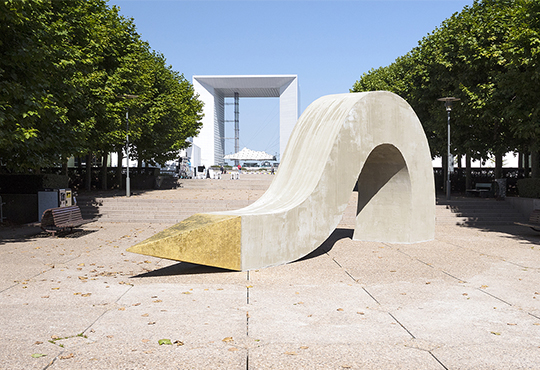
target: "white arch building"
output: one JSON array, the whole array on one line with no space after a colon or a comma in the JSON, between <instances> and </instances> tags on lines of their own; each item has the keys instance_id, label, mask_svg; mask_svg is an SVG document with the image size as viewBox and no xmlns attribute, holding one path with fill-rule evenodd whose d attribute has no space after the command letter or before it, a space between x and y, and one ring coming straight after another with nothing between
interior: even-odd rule
<instances>
[{"instance_id":1,"label":"white arch building","mask_svg":"<svg viewBox=\"0 0 540 370\"><path fill-rule=\"evenodd\" d=\"M280 97L280 157L284 151L294 126L298 118L298 88L297 75L232 75L230 76L193 76L193 86L200 99L204 104L203 111L204 115L202 128L198 136L193 138L192 165L201 165L210 166L216 164L223 163L225 140L225 115L224 98L235 97L236 92L239 98L244 97ZM200 158L196 158L198 152L200 147Z\"/></svg>"}]
</instances>

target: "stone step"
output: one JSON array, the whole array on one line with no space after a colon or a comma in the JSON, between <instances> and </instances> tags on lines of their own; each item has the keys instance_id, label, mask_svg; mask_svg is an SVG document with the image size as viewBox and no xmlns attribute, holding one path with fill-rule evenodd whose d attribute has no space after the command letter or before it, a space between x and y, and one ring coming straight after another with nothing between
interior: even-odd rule
<instances>
[{"instance_id":1,"label":"stone step","mask_svg":"<svg viewBox=\"0 0 540 370\"><path fill-rule=\"evenodd\" d=\"M525 221L523 215L518 211L512 207L512 205L503 201L497 201L493 199L471 199L450 200L449 201L438 199L436 211L436 221L440 224L453 224L465 226L509 225L515 222Z\"/></svg>"},{"instance_id":2,"label":"stone step","mask_svg":"<svg viewBox=\"0 0 540 370\"><path fill-rule=\"evenodd\" d=\"M257 190L266 190L275 176L270 175L247 175L238 180L233 180L222 178L221 180L209 179L187 179L179 180L179 187L186 189L234 189Z\"/></svg>"},{"instance_id":3,"label":"stone step","mask_svg":"<svg viewBox=\"0 0 540 370\"><path fill-rule=\"evenodd\" d=\"M250 204L250 202L235 203L221 202L216 202L212 203L195 205L195 204L186 205L182 204L177 204L158 206L146 206L123 204L122 205L106 204L99 206L93 206L89 205L83 206L79 206L81 211L94 209L98 209L103 212L107 211L148 211L146 212L160 211L193 210L194 211L218 208L235 209L244 207Z\"/></svg>"},{"instance_id":4,"label":"stone step","mask_svg":"<svg viewBox=\"0 0 540 370\"><path fill-rule=\"evenodd\" d=\"M212 206L206 206L183 208L163 208L149 209L129 208L129 207L118 209L114 207L108 207L104 206L98 207L81 207L81 212L84 218L93 218L99 216L100 219L105 220L131 220L135 219L139 220L152 219L163 219L169 218L175 220L179 218L183 219L197 213L235 210L243 207L237 206L231 207L230 205L224 204L216 204Z\"/></svg>"},{"instance_id":5,"label":"stone step","mask_svg":"<svg viewBox=\"0 0 540 370\"><path fill-rule=\"evenodd\" d=\"M495 216L473 217L448 217L445 216L441 217L436 217L436 220L442 222L480 222L478 221L487 222L492 222L490 221L499 222L507 222L512 223L516 221L516 217L501 217Z\"/></svg>"},{"instance_id":6,"label":"stone step","mask_svg":"<svg viewBox=\"0 0 540 370\"><path fill-rule=\"evenodd\" d=\"M179 179L179 188L175 189L163 190L135 191L131 197L126 197L122 191L110 191L82 194L76 197L84 218L97 219L108 222L152 222L175 223L197 213L234 210L242 208L254 202L269 186L275 176L269 175L249 175L245 174L240 176L240 180L231 180L224 175L221 180L211 179ZM253 191L253 199L234 199L236 197L247 198L246 191Z\"/></svg>"},{"instance_id":7,"label":"stone step","mask_svg":"<svg viewBox=\"0 0 540 370\"><path fill-rule=\"evenodd\" d=\"M84 218L98 218L103 221L118 222L153 222L176 223L194 214L207 212L236 210L247 206L257 200L235 199L173 199L176 193L171 195L171 199L162 199L156 195L149 196L144 194L130 197L119 196L83 196L78 198L78 203ZM523 216L508 203L491 199L476 199L472 198L449 201L438 199L436 207L436 222L442 224L455 224L469 226L500 225L526 221ZM208 187L214 190L222 185L231 186L231 190L244 190L248 187L260 186L264 191L269 185L270 181L266 179L261 180L261 176L253 176L253 181L243 180L185 180L200 190L201 186ZM356 201L352 200L347 208L340 224L354 226L356 213ZM202 198L208 193L215 197L215 192L203 192Z\"/></svg>"}]
</instances>

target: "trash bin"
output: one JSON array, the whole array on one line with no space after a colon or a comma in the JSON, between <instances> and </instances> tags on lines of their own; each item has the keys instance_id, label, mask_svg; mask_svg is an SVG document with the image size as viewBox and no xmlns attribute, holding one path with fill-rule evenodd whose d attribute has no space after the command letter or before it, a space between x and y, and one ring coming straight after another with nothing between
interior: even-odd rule
<instances>
[{"instance_id":1,"label":"trash bin","mask_svg":"<svg viewBox=\"0 0 540 370\"><path fill-rule=\"evenodd\" d=\"M72 198L72 194L71 189L46 189L48 190L38 192L38 219L40 222L44 211L48 209L53 208L69 206L73 205Z\"/></svg>"}]
</instances>

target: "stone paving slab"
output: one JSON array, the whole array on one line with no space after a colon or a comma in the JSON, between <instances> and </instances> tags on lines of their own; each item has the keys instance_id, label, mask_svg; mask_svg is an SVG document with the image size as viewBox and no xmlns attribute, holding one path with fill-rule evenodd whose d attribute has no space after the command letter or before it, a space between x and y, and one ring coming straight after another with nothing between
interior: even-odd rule
<instances>
[{"instance_id":1,"label":"stone paving slab","mask_svg":"<svg viewBox=\"0 0 540 370\"><path fill-rule=\"evenodd\" d=\"M0 369L420 369L539 369L540 358L540 234L518 227L467 228L451 225L438 225L434 241L411 244L395 244L353 241L349 216L319 249L295 263L246 272L236 272L127 253L125 249L170 225L155 223L90 223L68 236L50 237L31 227L0 230ZM171 345L159 345L159 339L171 339ZM174 198L174 191L167 191L166 197ZM210 198L209 190L200 197Z\"/></svg>"},{"instance_id":2,"label":"stone paving slab","mask_svg":"<svg viewBox=\"0 0 540 370\"><path fill-rule=\"evenodd\" d=\"M316 342L310 342L300 345L296 343L282 343L270 344L250 351L249 356L251 369L277 369L281 370L292 369L318 369L322 370L331 369L364 369L373 370L386 369L390 370L401 369L413 370L418 369L431 369L435 370L444 369L441 365L429 352L415 348L415 343L409 339L397 343L383 342L372 342L348 344L326 344L322 345Z\"/></svg>"}]
</instances>

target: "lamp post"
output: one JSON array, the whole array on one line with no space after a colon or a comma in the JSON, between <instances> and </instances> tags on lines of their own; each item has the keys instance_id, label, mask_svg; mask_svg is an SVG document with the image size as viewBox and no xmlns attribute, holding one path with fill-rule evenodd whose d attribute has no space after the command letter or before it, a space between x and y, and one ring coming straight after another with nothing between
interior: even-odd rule
<instances>
[{"instance_id":1,"label":"lamp post","mask_svg":"<svg viewBox=\"0 0 540 370\"><path fill-rule=\"evenodd\" d=\"M449 200L451 199L450 191L451 193L451 181L450 177L451 171L451 165L450 167L451 162L450 143L451 142L450 137L451 139L450 132L450 113L452 109L453 102L461 100L459 98L451 97L446 97L437 99L439 101L444 101L447 114L447 154L448 158L447 167L447 174L446 195L446 199Z\"/></svg>"},{"instance_id":2,"label":"lamp post","mask_svg":"<svg viewBox=\"0 0 540 370\"><path fill-rule=\"evenodd\" d=\"M127 162L126 167L126 197L130 197L130 188L129 165L129 109L130 108L126 107L126 158ZM134 99L139 97L138 95L134 95L124 94L119 96L120 98L127 99Z\"/></svg>"}]
</instances>

